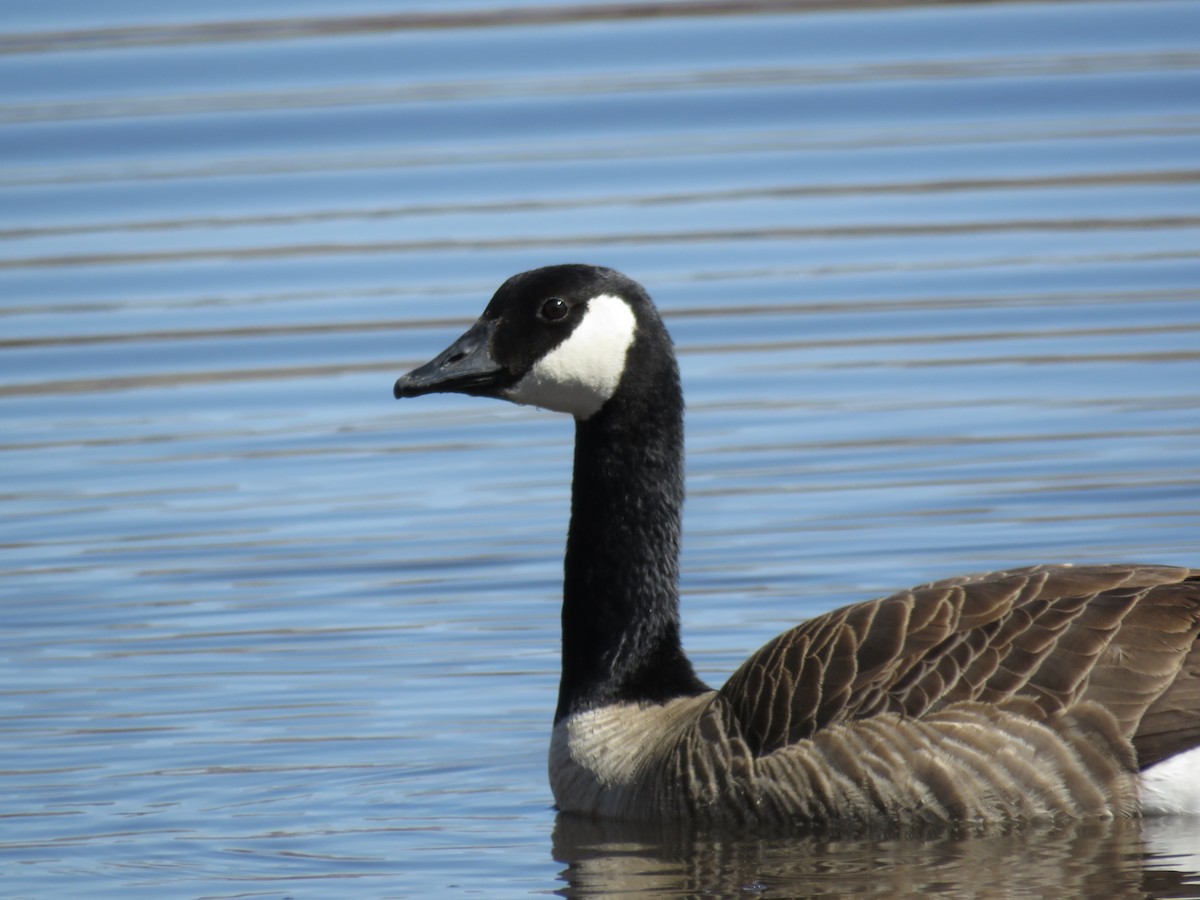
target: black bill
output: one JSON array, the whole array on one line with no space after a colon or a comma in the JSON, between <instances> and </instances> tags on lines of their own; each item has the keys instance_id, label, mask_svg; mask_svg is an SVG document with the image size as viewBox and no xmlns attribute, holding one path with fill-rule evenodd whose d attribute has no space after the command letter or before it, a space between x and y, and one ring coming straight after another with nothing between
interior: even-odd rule
<instances>
[{"instance_id":1,"label":"black bill","mask_svg":"<svg viewBox=\"0 0 1200 900\"><path fill-rule=\"evenodd\" d=\"M454 392L478 396L493 396L496 390L508 382L508 373L491 356L490 345L494 323L482 319L434 359L401 377L394 384L394 395L397 399L441 392Z\"/></svg>"}]
</instances>

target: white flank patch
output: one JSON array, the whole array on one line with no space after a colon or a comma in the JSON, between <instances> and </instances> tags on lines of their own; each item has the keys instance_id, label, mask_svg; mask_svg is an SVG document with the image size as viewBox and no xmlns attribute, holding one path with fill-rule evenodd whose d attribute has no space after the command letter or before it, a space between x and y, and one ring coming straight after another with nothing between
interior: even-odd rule
<instances>
[{"instance_id":1,"label":"white flank patch","mask_svg":"<svg viewBox=\"0 0 1200 900\"><path fill-rule=\"evenodd\" d=\"M1141 796L1143 812L1150 815L1161 814L1177 814L1200 815L1200 748L1195 748L1165 760L1145 771L1141 776Z\"/></svg>"},{"instance_id":2,"label":"white flank patch","mask_svg":"<svg viewBox=\"0 0 1200 900\"><path fill-rule=\"evenodd\" d=\"M627 351L633 342L636 330L636 319L628 303L618 296L606 294L591 298L585 316L569 337L536 363L529 373L505 393L506 400L536 406L586 419L597 411L614 393L625 368Z\"/></svg>"}]
</instances>

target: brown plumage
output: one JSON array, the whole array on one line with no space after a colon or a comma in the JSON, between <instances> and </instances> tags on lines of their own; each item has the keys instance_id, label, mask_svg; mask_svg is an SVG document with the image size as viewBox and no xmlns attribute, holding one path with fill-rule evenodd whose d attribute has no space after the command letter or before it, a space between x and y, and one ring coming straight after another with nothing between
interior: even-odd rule
<instances>
[{"instance_id":1,"label":"brown plumage","mask_svg":"<svg viewBox=\"0 0 1200 900\"><path fill-rule=\"evenodd\" d=\"M999 705L1022 699L1036 707L1036 716L1045 720L1086 702L1098 703L1112 714L1121 734L1134 742L1140 766L1147 767L1194 744L1200 736L1200 706L1178 704L1180 697L1194 697L1200 686L1200 672L1183 664L1189 651L1200 660L1195 638L1200 630L1200 574L1185 569L1150 566L1041 567L940 581L871 602L857 604L813 619L780 635L748 659L721 690L755 755L764 755L829 727L887 712L918 718L967 700ZM1146 729L1141 726L1148 711L1154 712Z\"/></svg>"},{"instance_id":2,"label":"brown plumage","mask_svg":"<svg viewBox=\"0 0 1200 900\"><path fill-rule=\"evenodd\" d=\"M822 615L782 634L749 658L719 691L655 706L609 708L586 712L560 723L551 752L551 778L560 807L635 819L677 818L848 825L885 821L905 824L1136 815L1138 771L1200 743L1200 573L1179 567L1129 566L1047 566L941 581Z\"/></svg>"}]
</instances>

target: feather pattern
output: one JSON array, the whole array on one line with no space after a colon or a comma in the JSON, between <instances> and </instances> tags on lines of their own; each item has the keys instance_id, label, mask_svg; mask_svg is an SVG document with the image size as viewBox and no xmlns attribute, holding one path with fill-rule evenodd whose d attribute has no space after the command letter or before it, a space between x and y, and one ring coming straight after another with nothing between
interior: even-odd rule
<instances>
[{"instance_id":1,"label":"feather pattern","mask_svg":"<svg viewBox=\"0 0 1200 900\"><path fill-rule=\"evenodd\" d=\"M1039 567L938 582L819 616L778 636L749 658L720 690L663 704L609 706L571 716L556 727L551 753L551 781L560 807L630 819L676 819L847 826L884 822L918 825L963 821L992 822L1063 817L1129 816L1138 813L1138 771L1195 744L1200 726L1200 648L1200 574L1189 569L1149 566Z\"/></svg>"}]
</instances>

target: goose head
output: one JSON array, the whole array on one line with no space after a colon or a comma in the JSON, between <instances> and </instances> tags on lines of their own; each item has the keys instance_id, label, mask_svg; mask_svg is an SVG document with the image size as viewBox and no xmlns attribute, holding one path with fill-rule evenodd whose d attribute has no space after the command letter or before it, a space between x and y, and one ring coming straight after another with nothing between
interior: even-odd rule
<instances>
[{"instance_id":1,"label":"goose head","mask_svg":"<svg viewBox=\"0 0 1200 900\"><path fill-rule=\"evenodd\" d=\"M674 367L669 338L649 297L638 283L611 269L573 263L541 268L511 276L497 291L476 323L434 359L398 379L393 389L396 399L444 391L498 398L573 415L578 420L588 420L619 393L649 380L628 375L633 367L653 375L650 359L666 356ZM630 366L631 356L639 356L639 366Z\"/></svg>"}]
</instances>

